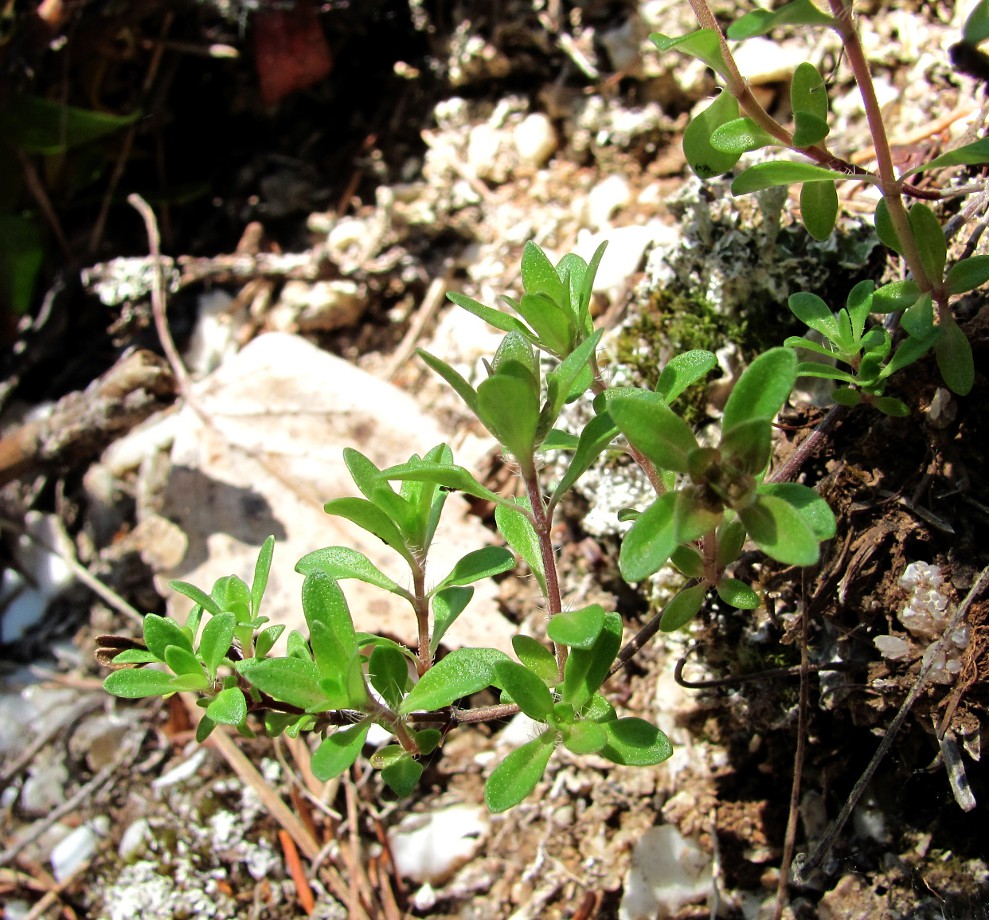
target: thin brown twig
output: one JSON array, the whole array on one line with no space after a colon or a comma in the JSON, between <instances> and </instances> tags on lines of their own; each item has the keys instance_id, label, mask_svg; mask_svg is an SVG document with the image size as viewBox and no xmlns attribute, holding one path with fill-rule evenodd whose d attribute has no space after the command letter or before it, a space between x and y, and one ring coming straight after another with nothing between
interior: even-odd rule
<instances>
[{"instance_id":1,"label":"thin brown twig","mask_svg":"<svg viewBox=\"0 0 989 920\"><path fill-rule=\"evenodd\" d=\"M788 899L789 880L794 853L798 821L802 777L806 748L808 726L810 665L808 643L808 622L811 608L807 601L807 574L805 568L802 572L801 583L802 605L800 629L800 649L801 653L796 748L794 755L793 775L786 828L775 903L773 913L774 920L780 920Z\"/></svg>"}]
</instances>

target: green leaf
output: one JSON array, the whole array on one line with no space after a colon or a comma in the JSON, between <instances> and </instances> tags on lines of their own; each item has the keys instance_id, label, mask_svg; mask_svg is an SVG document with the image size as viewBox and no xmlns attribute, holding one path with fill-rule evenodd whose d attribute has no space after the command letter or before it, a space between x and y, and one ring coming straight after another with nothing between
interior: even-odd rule
<instances>
[{"instance_id":1,"label":"green leaf","mask_svg":"<svg viewBox=\"0 0 989 920\"><path fill-rule=\"evenodd\" d=\"M212 597L221 611L234 613L239 624L248 623L251 619L251 591L245 581L237 576L232 575L219 578L215 582L211 592Z\"/></svg>"},{"instance_id":2,"label":"green leaf","mask_svg":"<svg viewBox=\"0 0 989 920\"><path fill-rule=\"evenodd\" d=\"M738 510L739 516L750 536L763 552L780 562L791 565L804 566L816 564L819 557L819 541L811 527L797 509L787 501L776 496L762 494L748 507Z\"/></svg>"},{"instance_id":3,"label":"green leaf","mask_svg":"<svg viewBox=\"0 0 989 920\"><path fill-rule=\"evenodd\" d=\"M27 94L18 94L8 101L0 112L0 133L7 141L27 153L54 156L118 131L134 123L141 115L140 111L124 116L72 107Z\"/></svg>"},{"instance_id":4,"label":"green leaf","mask_svg":"<svg viewBox=\"0 0 989 920\"><path fill-rule=\"evenodd\" d=\"M793 143L796 148L809 148L819 143L831 132L827 121L806 112L797 112L794 116L794 124Z\"/></svg>"},{"instance_id":5,"label":"green leaf","mask_svg":"<svg viewBox=\"0 0 989 920\"><path fill-rule=\"evenodd\" d=\"M772 451L772 426L770 420L763 418L755 418L738 424L723 431L720 449L727 462L738 470L754 475L762 472L768 466Z\"/></svg>"},{"instance_id":6,"label":"green leaf","mask_svg":"<svg viewBox=\"0 0 989 920\"><path fill-rule=\"evenodd\" d=\"M962 260L954 264L948 271L945 279L950 295L960 294L978 288L989 280L989 255L976 255Z\"/></svg>"},{"instance_id":7,"label":"green leaf","mask_svg":"<svg viewBox=\"0 0 989 920\"><path fill-rule=\"evenodd\" d=\"M546 683L552 685L558 682L559 678L557 663L555 657L551 651L535 639L524 635L515 635L512 640L513 648L520 662L530 671L536 674Z\"/></svg>"},{"instance_id":8,"label":"green leaf","mask_svg":"<svg viewBox=\"0 0 989 920\"><path fill-rule=\"evenodd\" d=\"M758 608L760 604L760 599L758 595L751 587L737 579L731 578L723 578L717 586L717 593L720 599L731 606L745 610Z\"/></svg>"},{"instance_id":9,"label":"green leaf","mask_svg":"<svg viewBox=\"0 0 989 920\"><path fill-rule=\"evenodd\" d=\"M723 412L722 427L726 430L743 421L753 418L774 418L788 398L796 380L797 356L791 349L776 347L758 356L743 373L732 390Z\"/></svg>"},{"instance_id":10,"label":"green leaf","mask_svg":"<svg viewBox=\"0 0 989 920\"><path fill-rule=\"evenodd\" d=\"M656 500L638 517L623 539L619 557L619 566L622 577L625 581L632 583L641 581L658 571L667 561L677 546L674 512L676 493L667 493Z\"/></svg>"},{"instance_id":11,"label":"green leaf","mask_svg":"<svg viewBox=\"0 0 989 920\"><path fill-rule=\"evenodd\" d=\"M710 146L719 153L736 156L736 160L743 154L767 146L780 143L777 139L761 128L750 117L739 117L720 125L710 134Z\"/></svg>"},{"instance_id":12,"label":"green leaf","mask_svg":"<svg viewBox=\"0 0 989 920\"><path fill-rule=\"evenodd\" d=\"M800 194L800 205L803 222L808 232L815 240L822 241L827 239L833 231L837 217L839 204L838 197L834 182L825 181L821 182L803 182Z\"/></svg>"},{"instance_id":13,"label":"green leaf","mask_svg":"<svg viewBox=\"0 0 989 920\"><path fill-rule=\"evenodd\" d=\"M857 341L861 340L867 323L872 312L879 312L874 308L875 286L871 280L863 280L855 285L849 293L846 299L846 308L851 324L853 340Z\"/></svg>"},{"instance_id":14,"label":"green leaf","mask_svg":"<svg viewBox=\"0 0 989 920\"><path fill-rule=\"evenodd\" d=\"M269 576L275 542L274 536L270 535L265 540L259 552L251 585L251 604L252 616L258 616Z\"/></svg>"},{"instance_id":15,"label":"green leaf","mask_svg":"<svg viewBox=\"0 0 989 920\"><path fill-rule=\"evenodd\" d=\"M216 676L217 668L229 651L233 639L236 622L234 614L230 613L225 613L211 618L204 628L198 649L198 653L202 658L211 678Z\"/></svg>"},{"instance_id":16,"label":"green leaf","mask_svg":"<svg viewBox=\"0 0 989 920\"><path fill-rule=\"evenodd\" d=\"M532 457L536 444L536 435L539 419L538 391L534 387L516 378L502 375L495 375L482 382L478 388L479 417L482 422L516 460L523 465L531 465Z\"/></svg>"},{"instance_id":17,"label":"green leaf","mask_svg":"<svg viewBox=\"0 0 989 920\"><path fill-rule=\"evenodd\" d=\"M605 412L592 418L582 429L574 455L562 478L553 493L551 504L554 506L591 466L600 455L612 442L619 432L610 415Z\"/></svg>"},{"instance_id":18,"label":"green leaf","mask_svg":"<svg viewBox=\"0 0 989 920\"><path fill-rule=\"evenodd\" d=\"M411 565L415 565L415 559L407 546L403 535L391 518L375 504L365 498L351 497L344 497L327 502L323 507L326 513L345 518L380 539L397 552ZM383 471L382 476L389 478L399 478L386 476L388 471Z\"/></svg>"},{"instance_id":19,"label":"green leaf","mask_svg":"<svg viewBox=\"0 0 989 920\"><path fill-rule=\"evenodd\" d=\"M940 222L932 210L922 203L916 203L910 208L909 221L924 268L932 282L937 283L941 281L944 273L947 251L947 244Z\"/></svg>"},{"instance_id":20,"label":"green leaf","mask_svg":"<svg viewBox=\"0 0 989 920\"><path fill-rule=\"evenodd\" d=\"M341 774L353 764L361 752L371 724L368 720L344 729L339 729L322 741L311 758L311 769L316 778L325 782Z\"/></svg>"},{"instance_id":21,"label":"green leaf","mask_svg":"<svg viewBox=\"0 0 989 920\"><path fill-rule=\"evenodd\" d=\"M578 330L586 332L592 328L592 320L590 314L590 306L594 282L597 271L607 246L606 240L597 247L579 282L579 302L571 305L577 310Z\"/></svg>"},{"instance_id":22,"label":"green leaf","mask_svg":"<svg viewBox=\"0 0 989 920\"><path fill-rule=\"evenodd\" d=\"M650 39L662 53L675 49L699 59L723 78L727 80L729 70L723 55L720 37L714 29L700 29L678 38L672 38L658 32L650 34Z\"/></svg>"},{"instance_id":23,"label":"green leaf","mask_svg":"<svg viewBox=\"0 0 989 920\"><path fill-rule=\"evenodd\" d=\"M193 672L178 674L171 679L170 684L170 692L200 692L209 689L209 682L201 668L198 673Z\"/></svg>"},{"instance_id":24,"label":"green leaf","mask_svg":"<svg viewBox=\"0 0 989 920\"><path fill-rule=\"evenodd\" d=\"M717 544L716 564L722 569L727 567L739 558L746 538L745 529L737 519L731 518L722 523L716 532Z\"/></svg>"},{"instance_id":25,"label":"green leaf","mask_svg":"<svg viewBox=\"0 0 989 920\"><path fill-rule=\"evenodd\" d=\"M738 118L739 110L737 101L728 91L722 91L711 105L692 119L684 132L682 144L684 155L691 168L700 179L708 179L726 173L734 167L739 158L739 154L722 152L712 146L711 139L714 132L722 125Z\"/></svg>"},{"instance_id":26,"label":"green leaf","mask_svg":"<svg viewBox=\"0 0 989 920\"><path fill-rule=\"evenodd\" d=\"M520 664L506 660L494 664L495 683L508 693L523 712L536 721L546 722L553 709L554 701L552 695L546 685L540 677Z\"/></svg>"},{"instance_id":27,"label":"green leaf","mask_svg":"<svg viewBox=\"0 0 989 920\"><path fill-rule=\"evenodd\" d=\"M558 305L566 302L567 293L559 274L542 249L532 240L525 242L521 262L521 274L526 293L534 294L541 293L546 295Z\"/></svg>"},{"instance_id":28,"label":"green leaf","mask_svg":"<svg viewBox=\"0 0 989 920\"><path fill-rule=\"evenodd\" d=\"M514 555L505 547L489 546L471 552L458 560L453 569L432 591L435 592L452 585L465 585L509 571L514 568L516 563Z\"/></svg>"},{"instance_id":29,"label":"green leaf","mask_svg":"<svg viewBox=\"0 0 989 920\"><path fill-rule=\"evenodd\" d=\"M0 214L0 301L9 307L16 316L22 316L29 312L33 303L39 273L45 261L45 238L39 221L32 215Z\"/></svg>"},{"instance_id":30,"label":"green leaf","mask_svg":"<svg viewBox=\"0 0 989 920\"><path fill-rule=\"evenodd\" d=\"M830 26L834 24L834 19L818 9L808 0L794 0L773 12L761 9L752 10L741 17L727 28L727 37L733 40L738 40L763 35L775 28L785 25L819 25Z\"/></svg>"},{"instance_id":31,"label":"green leaf","mask_svg":"<svg viewBox=\"0 0 989 920\"><path fill-rule=\"evenodd\" d=\"M235 663L236 670L255 688L277 700L295 706L300 709L308 709L325 703L326 695L319 685L319 673L314 663L306 659L295 657L248 659Z\"/></svg>"},{"instance_id":32,"label":"green leaf","mask_svg":"<svg viewBox=\"0 0 989 920\"><path fill-rule=\"evenodd\" d=\"M902 341L893 356L880 373L879 377L882 381L917 360L928 352L941 335L941 329L937 328L925 337L909 337Z\"/></svg>"},{"instance_id":33,"label":"green leaf","mask_svg":"<svg viewBox=\"0 0 989 920\"><path fill-rule=\"evenodd\" d=\"M501 311L481 304L465 295L455 292L447 292L447 298L460 307L477 316L495 328L505 332L518 332L534 343L537 337L524 323L512 316ZM439 371L436 367L432 369Z\"/></svg>"},{"instance_id":34,"label":"green leaf","mask_svg":"<svg viewBox=\"0 0 989 920\"><path fill-rule=\"evenodd\" d=\"M295 566L295 570L304 576L319 571L335 579L355 578L364 582L404 597L408 597L408 592L379 570L366 555L348 547L340 546L332 546L306 554Z\"/></svg>"},{"instance_id":35,"label":"green leaf","mask_svg":"<svg viewBox=\"0 0 989 920\"><path fill-rule=\"evenodd\" d=\"M512 332L505 335L490 362L491 375L503 374L516 377L531 386L538 391L540 376L539 365L531 343L519 333Z\"/></svg>"},{"instance_id":36,"label":"green leaf","mask_svg":"<svg viewBox=\"0 0 989 920\"><path fill-rule=\"evenodd\" d=\"M159 660L164 661L166 650L169 646L175 646L183 649L191 654L193 649L190 639L181 627L171 618L159 616L155 614L146 614L143 623L143 634L145 643L149 651Z\"/></svg>"},{"instance_id":37,"label":"green leaf","mask_svg":"<svg viewBox=\"0 0 989 920\"><path fill-rule=\"evenodd\" d=\"M205 592L196 586L182 581L173 580L169 582L171 589L191 599L198 605L208 612L214 615L218 615L223 612L213 599Z\"/></svg>"},{"instance_id":38,"label":"green leaf","mask_svg":"<svg viewBox=\"0 0 989 920\"><path fill-rule=\"evenodd\" d=\"M354 448L345 448L343 452L344 460L354 482L365 497L385 514L399 529L403 536L403 542L408 542L411 533L415 528L411 506L385 481L380 478L380 469L368 458Z\"/></svg>"},{"instance_id":39,"label":"green leaf","mask_svg":"<svg viewBox=\"0 0 989 920\"><path fill-rule=\"evenodd\" d=\"M604 695L600 694L594 694L591 699L583 708L581 714L584 720L600 723L614 720L617 716L614 708Z\"/></svg>"},{"instance_id":40,"label":"green leaf","mask_svg":"<svg viewBox=\"0 0 989 920\"><path fill-rule=\"evenodd\" d=\"M113 665L136 664L143 664L159 662L159 658L149 651L141 649L127 649L117 654L112 660Z\"/></svg>"},{"instance_id":41,"label":"green leaf","mask_svg":"<svg viewBox=\"0 0 989 920\"><path fill-rule=\"evenodd\" d=\"M544 439L541 445L541 450L546 451L573 451L577 448L579 441L578 436L557 428L551 428Z\"/></svg>"},{"instance_id":42,"label":"green leaf","mask_svg":"<svg viewBox=\"0 0 989 920\"><path fill-rule=\"evenodd\" d=\"M775 496L782 499L799 511L803 519L809 526L817 540L828 540L836 535L836 521L833 512L828 504L814 489L799 483L766 483L759 487L759 494Z\"/></svg>"},{"instance_id":43,"label":"green leaf","mask_svg":"<svg viewBox=\"0 0 989 920\"><path fill-rule=\"evenodd\" d=\"M540 428L547 429L553 425L567 402L572 401L575 383L582 378L589 369L589 363L603 334L604 329L598 329L582 342L552 371L547 374L547 401L542 413Z\"/></svg>"},{"instance_id":44,"label":"green leaf","mask_svg":"<svg viewBox=\"0 0 989 920\"><path fill-rule=\"evenodd\" d=\"M920 288L913 279L888 283L877 289L874 293L872 303L873 312L884 314L903 310L916 303L921 295Z\"/></svg>"},{"instance_id":45,"label":"green leaf","mask_svg":"<svg viewBox=\"0 0 989 920\"><path fill-rule=\"evenodd\" d=\"M383 470L381 476L388 479L431 482L448 491L461 491L478 498L498 504L513 506L513 502L482 486L466 468L449 463L421 461L417 463L406 463Z\"/></svg>"},{"instance_id":46,"label":"green leaf","mask_svg":"<svg viewBox=\"0 0 989 920\"><path fill-rule=\"evenodd\" d=\"M683 589L665 606L660 619L659 629L664 632L671 632L680 628L692 619L700 610L707 595L708 585L701 583Z\"/></svg>"},{"instance_id":47,"label":"green leaf","mask_svg":"<svg viewBox=\"0 0 989 920\"><path fill-rule=\"evenodd\" d=\"M669 404L694 383L699 381L717 366L717 356L711 352L697 349L684 352L671 358L661 372L655 391Z\"/></svg>"},{"instance_id":48,"label":"green leaf","mask_svg":"<svg viewBox=\"0 0 989 920\"><path fill-rule=\"evenodd\" d=\"M974 384L974 360L971 345L965 334L953 318L947 315L942 321L940 338L935 346L935 354L943 380L954 393L964 396L969 394Z\"/></svg>"},{"instance_id":49,"label":"green leaf","mask_svg":"<svg viewBox=\"0 0 989 920\"><path fill-rule=\"evenodd\" d=\"M920 172L936 168L959 165L977 165L989 162L989 138L983 138L970 144L964 145L938 157L907 172L902 176L905 178Z\"/></svg>"},{"instance_id":50,"label":"green leaf","mask_svg":"<svg viewBox=\"0 0 989 920\"><path fill-rule=\"evenodd\" d=\"M127 669L114 671L103 681L103 687L108 693L121 698L136 699L154 696L165 696L173 692L171 685L172 678L170 674L157 670L141 668L142 669Z\"/></svg>"},{"instance_id":51,"label":"green leaf","mask_svg":"<svg viewBox=\"0 0 989 920\"><path fill-rule=\"evenodd\" d=\"M210 703L206 710L206 716L216 724L237 725L243 723L247 715L247 704L242 691L236 687L230 687L220 692Z\"/></svg>"},{"instance_id":52,"label":"green leaf","mask_svg":"<svg viewBox=\"0 0 989 920\"><path fill-rule=\"evenodd\" d=\"M980 0L972 10L965 22L963 29L963 41L967 44L975 46L989 37L989 0Z\"/></svg>"},{"instance_id":53,"label":"green leaf","mask_svg":"<svg viewBox=\"0 0 989 920\"><path fill-rule=\"evenodd\" d=\"M564 679L560 689L563 701L569 704L579 713L591 700L606 679L611 666L620 649L623 629L621 617L617 613L609 612L605 614L604 625L591 649L571 648L564 669Z\"/></svg>"},{"instance_id":54,"label":"green leaf","mask_svg":"<svg viewBox=\"0 0 989 920\"><path fill-rule=\"evenodd\" d=\"M824 379L829 379L842 381L848 383L856 383L857 379L854 375L838 368L817 362L806 362L798 365L798 376L803 377L814 377Z\"/></svg>"},{"instance_id":55,"label":"green leaf","mask_svg":"<svg viewBox=\"0 0 989 920\"><path fill-rule=\"evenodd\" d=\"M607 393L607 408L614 422L634 447L640 451L660 469L684 472L688 469L687 455L698 446L691 427L672 411L659 394L631 388L615 388Z\"/></svg>"},{"instance_id":56,"label":"green leaf","mask_svg":"<svg viewBox=\"0 0 989 920\"><path fill-rule=\"evenodd\" d=\"M430 640L430 653L435 654L444 635L468 605L475 592L473 587L459 587L453 586L436 592L432 599L433 621L433 628Z\"/></svg>"},{"instance_id":57,"label":"green leaf","mask_svg":"<svg viewBox=\"0 0 989 920\"><path fill-rule=\"evenodd\" d=\"M685 488L674 493L676 497L674 505L674 527L677 543L689 543L716 529L723 517L723 509L719 507L711 507L705 490L697 488Z\"/></svg>"},{"instance_id":58,"label":"green leaf","mask_svg":"<svg viewBox=\"0 0 989 920\"><path fill-rule=\"evenodd\" d=\"M881 198L877 205L875 213L875 228L880 241L890 249L898 254L902 255L902 245L891 220L885 198Z\"/></svg>"},{"instance_id":59,"label":"green leaf","mask_svg":"<svg viewBox=\"0 0 989 920\"><path fill-rule=\"evenodd\" d=\"M904 418L910 416L910 408L902 401L892 397L877 396L872 398L871 403L874 407L883 413L892 417Z\"/></svg>"},{"instance_id":60,"label":"green leaf","mask_svg":"<svg viewBox=\"0 0 989 920\"><path fill-rule=\"evenodd\" d=\"M608 741L599 753L613 763L632 766L651 766L667 760L673 754L673 748L667 736L655 726L641 718L627 717L600 724L607 734Z\"/></svg>"},{"instance_id":61,"label":"green leaf","mask_svg":"<svg viewBox=\"0 0 989 920\"><path fill-rule=\"evenodd\" d=\"M204 713L197 726L196 737L196 741L200 744L204 743L216 727L216 723Z\"/></svg>"},{"instance_id":62,"label":"green leaf","mask_svg":"<svg viewBox=\"0 0 989 920\"><path fill-rule=\"evenodd\" d=\"M792 163L786 160L774 160L768 163L757 163L747 169L732 182L731 189L733 195L745 195L751 192L759 192L766 188L774 188L781 185L793 185L798 182L814 182L826 179L833 181L849 178L846 174L819 166L813 166L809 163Z\"/></svg>"},{"instance_id":63,"label":"green leaf","mask_svg":"<svg viewBox=\"0 0 989 920\"><path fill-rule=\"evenodd\" d=\"M810 115L823 122L827 122L829 108L826 83L818 70L811 62L802 62L795 69L791 79L790 92L791 109L795 113L802 113Z\"/></svg>"},{"instance_id":64,"label":"green leaf","mask_svg":"<svg viewBox=\"0 0 989 920\"><path fill-rule=\"evenodd\" d=\"M410 682L409 663L404 654L398 649L388 646L374 646L369 660L368 678L372 686L392 709L396 709L400 704Z\"/></svg>"},{"instance_id":65,"label":"green leaf","mask_svg":"<svg viewBox=\"0 0 989 920\"><path fill-rule=\"evenodd\" d=\"M256 638L255 647L255 655L260 658L265 657L271 650L286 628L285 625L278 624L268 627L260 632Z\"/></svg>"},{"instance_id":66,"label":"green leaf","mask_svg":"<svg viewBox=\"0 0 989 920\"><path fill-rule=\"evenodd\" d=\"M554 355L561 357L568 353L575 333L573 318L555 301L546 294L540 293L535 294L525 293L518 302L505 298L528 323L537 336L536 345Z\"/></svg>"},{"instance_id":67,"label":"green leaf","mask_svg":"<svg viewBox=\"0 0 989 920\"><path fill-rule=\"evenodd\" d=\"M902 328L911 336L918 339L924 339L934 331L934 317L932 296L930 292L926 292L912 305L903 311L901 318Z\"/></svg>"},{"instance_id":68,"label":"green leaf","mask_svg":"<svg viewBox=\"0 0 989 920\"><path fill-rule=\"evenodd\" d=\"M543 775L555 748L556 731L546 731L538 737L528 742L509 754L494 770L485 785L485 800L490 810L495 813L502 812L520 803L533 791Z\"/></svg>"},{"instance_id":69,"label":"green leaf","mask_svg":"<svg viewBox=\"0 0 989 920\"><path fill-rule=\"evenodd\" d=\"M316 571L306 576L302 589L302 607L307 624L312 632L316 623L322 623L328 631L326 640L331 647L318 649L314 640L313 645L314 658L322 674L338 672L341 664L357 656L358 650L356 634L346 598L337 581L322 571ZM320 652L326 652L329 657L324 659Z\"/></svg>"},{"instance_id":70,"label":"green leaf","mask_svg":"<svg viewBox=\"0 0 989 920\"><path fill-rule=\"evenodd\" d=\"M414 790L424 771L423 765L408 754L403 752L402 756L381 769L381 778L397 796L404 798L409 796Z\"/></svg>"},{"instance_id":71,"label":"green leaf","mask_svg":"<svg viewBox=\"0 0 989 920\"><path fill-rule=\"evenodd\" d=\"M417 349L417 353L426 365L448 383L467 405L473 414L477 416L477 397L476 390L452 367L440 359L421 349Z\"/></svg>"},{"instance_id":72,"label":"green leaf","mask_svg":"<svg viewBox=\"0 0 989 920\"><path fill-rule=\"evenodd\" d=\"M703 576L704 566L702 556L692 547L681 545L676 547L670 559L671 563L683 574L691 578L699 578Z\"/></svg>"},{"instance_id":73,"label":"green leaf","mask_svg":"<svg viewBox=\"0 0 989 920\"><path fill-rule=\"evenodd\" d=\"M594 604L580 609L561 612L552 617L547 626L547 634L553 642L575 648L587 649L593 646L604 625L605 611L600 605Z\"/></svg>"},{"instance_id":74,"label":"green leaf","mask_svg":"<svg viewBox=\"0 0 989 920\"><path fill-rule=\"evenodd\" d=\"M499 504L495 509L495 520L499 532L517 554L521 557L535 577L545 595L547 590L539 540L529 516L518 509L523 508L528 512L529 508L527 499L519 498L516 505Z\"/></svg>"},{"instance_id":75,"label":"green leaf","mask_svg":"<svg viewBox=\"0 0 989 920\"><path fill-rule=\"evenodd\" d=\"M564 744L567 749L578 755L584 755L596 753L602 749L608 742L609 735L603 725L595 721L582 720L574 723L570 728L569 734L564 736Z\"/></svg>"},{"instance_id":76,"label":"green leaf","mask_svg":"<svg viewBox=\"0 0 989 920\"><path fill-rule=\"evenodd\" d=\"M402 703L399 712L404 715L417 710L434 711L488 687L493 683L494 669L497 662L510 660L503 652L489 648L462 648L453 651L426 671Z\"/></svg>"}]
</instances>

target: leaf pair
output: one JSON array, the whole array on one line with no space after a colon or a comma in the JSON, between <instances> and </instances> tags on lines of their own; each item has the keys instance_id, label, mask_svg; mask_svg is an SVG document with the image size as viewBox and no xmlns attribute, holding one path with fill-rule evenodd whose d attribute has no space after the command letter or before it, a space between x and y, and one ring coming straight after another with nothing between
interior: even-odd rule
<instances>
[{"instance_id":1,"label":"leaf pair","mask_svg":"<svg viewBox=\"0 0 989 920\"><path fill-rule=\"evenodd\" d=\"M618 717L599 691L621 646L622 624L619 614L605 612L598 604L553 617L548 628L552 640L570 648L561 683L553 655L535 640L519 637L513 642L520 664L506 658L494 664L494 683L503 690L503 699L514 701L527 716L547 726L540 735L509 754L494 770L485 784L485 799L492 811L501 812L523 801L537 786L559 742L576 754L595 753L617 764L644 765L658 764L673 754L667 735L643 719Z\"/></svg>"},{"instance_id":2,"label":"leaf pair","mask_svg":"<svg viewBox=\"0 0 989 920\"><path fill-rule=\"evenodd\" d=\"M922 296L915 281L894 282L874 291L874 283L867 280L856 285L849 294L844 307L835 314L821 298L808 292L799 292L789 297L788 304L792 312L811 329L823 337L824 344L800 337L789 337L784 344L845 364L848 370L818 361L802 362L798 367L798 375L835 380L845 385L833 393L835 401L845 405L857 405L864 397L883 413L894 416L907 416L910 410L901 400L883 395L888 380L895 373L917 360L931 348L940 333L933 327L931 295ZM881 326L866 327L872 312L883 313L904 310L912 314L902 323L911 333L891 356L892 342L889 332Z\"/></svg>"},{"instance_id":3,"label":"leaf pair","mask_svg":"<svg viewBox=\"0 0 989 920\"><path fill-rule=\"evenodd\" d=\"M683 481L677 490L661 495L635 519L622 544L618 564L626 581L643 581L671 560L685 574L702 582L680 593L664 615L663 628L676 629L698 612L708 587L716 586L723 599L737 606L752 607L759 601L751 589L724 576L724 569L738 556L746 532L766 554L784 563L806 565L817 561L820 541L834 534L834 519L825 503L806 487L784 488L760 483L772 453L772 421L788 397L796 377L797 358L789 348L775 348L758 357L738 379L723 412L721 441L717 448L701 447L692 431L658 394L639 391L616 391L608 401L609 413L630 442L660 469L679 474ZM702 538L713 542L717 555L713 568L706 565L693 543Z\"/></svg>"},{"instance_id":4,"label":"leaf pair","mask_svg":"<svg viewBox=\"0 0 989 920\"><path fill-rule=\"evenodd\" d=\"M447 295L451 301L506 333L516 333L537 348L562 360L570 354L591 334L593 327L590 315L590 305L594 279L606 246L602 242L588 263L575 254L565 255L555 267L541 248L529 240L522 251L521 270L524 293L521 300L503 297L506 304L519 314L521 320L511 315L484 305L463 294L452 292Z\"/></svg>"}]
</instances>

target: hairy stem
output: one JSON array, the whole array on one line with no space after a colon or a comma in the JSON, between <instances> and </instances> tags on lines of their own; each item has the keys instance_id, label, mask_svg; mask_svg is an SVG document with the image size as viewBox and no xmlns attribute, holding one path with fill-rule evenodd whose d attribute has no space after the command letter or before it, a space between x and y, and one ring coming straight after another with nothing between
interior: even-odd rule
<instances>
[{"instance_id":1,"label":"hairy stem","mask_svg":"<svg viewBox=\"0 0 989 920\"><path fill-rule=\"evenodd\" d=\"M532 512L533 525L538 538L546 583L548 613L551 618L562 611L562 599L552 538L553 509L548 507L543 498L537 476L533 473L524 475L524 481ZM566 647L554 642L554 650L560 678L562 679L567 655Z\"/></svg>"},{"instance_id":2,"label":"hairy stem","mask_svg":"<svg viewBox=\"0 0 989 920\"><path fill-rule=\"evenodd\" d=\"M903 199L903 183L897 178L890 146L869 65L853 18L852 4L844 0L829 0L837 31L843 44L849 64L860 92L875 151L880 186L894 230L902 248L904 258L916 282L922 291L932 291L939 315L943 317L948 308L947 298L943 289L942 279L929 277L920 255Z\"/></svg>"},{"instance_id":3,"label":"hairy stem","mask_svg":"<svg viewBox=\"0 0 989 920\"><path fill-rule=\"evenodd\" d=\"M416 614L418 635L418 651L417 670L420 677L432 666L432 656L430 648L429 609L429 602L425 587L425 574L424 567L417 562L413 570L413 606Z\"/></svg>"}]
</instances>

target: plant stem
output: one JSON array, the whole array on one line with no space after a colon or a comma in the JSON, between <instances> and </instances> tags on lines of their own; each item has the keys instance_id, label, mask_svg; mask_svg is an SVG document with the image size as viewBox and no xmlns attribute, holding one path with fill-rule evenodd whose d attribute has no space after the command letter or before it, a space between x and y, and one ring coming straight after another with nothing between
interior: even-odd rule
<instances>
[{"instance_id":1,"label":"plant stem","mask_svg":"<svg viewBox=\"0 0 989 920\"><path fill-rule=\"evenodd\" d=\"M902 254L917 284L923 292L932 292L940 318L948 311L948 303L941 279L929 277L921 257L903 200L903 183L897 178L885 125L868 62L852 15L852 4L842 0L828 0L836 23L835 27L842 41L849 64L860 92L875 151L880 187L894 231L903 250Z\"/></svg>"},{"instance_id":2,"label":"plant stem","mask_svg":"<svg viewBox=\"0 0 989 920\"><path fill-rule=\"evenodd\" d=\"M417 621L418 637L418 650L417 671L420 678L432 665L432 656L430 648L429 611L429 603L425 588L425 572L423 566L417 561L413 571L413 605Z\"/></svg>"},{"instance_id":3,"label":"plant stem","mask_svg":"<svg viewBox=\"0 0 989 920\"><path fill-rule=\"evenodd\" d=\"M532 512L532 520L539 543L546 584L548 613L551 618L562 611L562 600L552 536L553 509L547 507L544 501L536 473L523 475L523 477ZM567 653L565 646L554 643L554 651L561 681L563 677ZM529 466L534 468L534 463Z\"/></svg>"}]
</instances>

